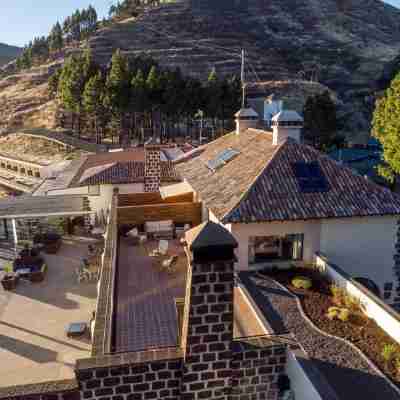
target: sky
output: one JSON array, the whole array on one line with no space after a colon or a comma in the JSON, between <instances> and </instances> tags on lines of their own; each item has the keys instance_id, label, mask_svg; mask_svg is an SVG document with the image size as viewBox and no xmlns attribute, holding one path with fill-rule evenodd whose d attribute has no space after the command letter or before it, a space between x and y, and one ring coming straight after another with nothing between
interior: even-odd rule
<instances>
[{"instance_id":1,"label":"sky","mask_svg":"<svg viewBox=\"0 0 400 400\"><path fill-rule=\"evenodd\" d=\"M0 0L0 42L18 46L22 46L28 42L35 36L47 35L52 26L57 20L61 21L76 9L86 7L91 4L95 7L100 17L107 16L109 8L111 4L116 3L116 0ZM384 0L387 2L400 8L400 0Z\"/></svg>"}]
</instances>

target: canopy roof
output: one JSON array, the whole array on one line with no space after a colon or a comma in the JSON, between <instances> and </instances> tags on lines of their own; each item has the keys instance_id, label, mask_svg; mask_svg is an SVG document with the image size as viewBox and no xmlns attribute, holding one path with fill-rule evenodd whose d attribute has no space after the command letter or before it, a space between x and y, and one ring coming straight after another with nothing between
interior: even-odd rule
<instances>
[{"instance_id":1,"label":"canopy roof","mask_svg":"<svg viewBox=\"0 0 400 400\"><path fill-rule=\"evenodd\" d=\"M91 213L87 196L77 195L60 195L58 196L27 196L15 197L0 201L0 218L6 219L17 218L31 218L55 216L83 215Z\"/></svg>"}]
</instances>

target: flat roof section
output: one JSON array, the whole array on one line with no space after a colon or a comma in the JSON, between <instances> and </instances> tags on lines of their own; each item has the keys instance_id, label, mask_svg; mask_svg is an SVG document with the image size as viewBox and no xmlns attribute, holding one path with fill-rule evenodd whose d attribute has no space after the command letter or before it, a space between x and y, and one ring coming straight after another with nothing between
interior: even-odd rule
<instances>
[{"instance_id":1,"label":"flat roof section","mask_svg":"<svg viewBox=\"0 0 400 400\"><path fill-rule=\"evenodd\" d=\"M51 216L76 215L84 215L90 213L87 203L88 197L80 195L61 195L59 196L27 196L15 197L0 201L0 218L10 219L13 218L31 218Z\"/></svg>"}]
</instances>

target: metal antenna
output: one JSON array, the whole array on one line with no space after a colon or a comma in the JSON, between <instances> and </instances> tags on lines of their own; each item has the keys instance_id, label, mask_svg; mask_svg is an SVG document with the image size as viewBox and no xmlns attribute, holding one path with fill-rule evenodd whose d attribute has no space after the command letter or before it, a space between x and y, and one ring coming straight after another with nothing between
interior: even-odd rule
<instances>
[{"instance_id":1,"label":"metal antenna","mask_svg":"<svg viewBox=\"0 0 400 400\"><path fill-rule=\"evenodd\" d=\"M241 75L242 93L242 108L245 108L246 102L246 93L245 74L245 51L246 50L242 49L242 54L241 59L242 57L241 70Z\"/></svg>"}]
</instances>

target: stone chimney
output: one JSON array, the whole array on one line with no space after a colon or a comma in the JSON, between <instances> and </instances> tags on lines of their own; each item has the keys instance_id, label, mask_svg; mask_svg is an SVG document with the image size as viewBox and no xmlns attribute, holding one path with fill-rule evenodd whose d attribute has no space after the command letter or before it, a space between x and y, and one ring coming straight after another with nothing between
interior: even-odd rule
<instances>
[{"instance_id":1,"label":"stone chimney","mask_svg":"<svg viewBox=\"0 0 400 400\"><path fill-rule=\"evenodd\" d=\"M161 182L161 147L158 145L154 145L153 144L145 146L145 167L144 188L144 192L158 192Z\"/></svg>"},{"instance_id":2,"label":"stone chimney","mask_svg":"<svg viewBox=\"0 0 400 400\"><path fill-rule=\"evenodd\" d=\"M303 127L304 120L296 111L286 110L278 113L272 118L273 140L273 145L278 145L290 138L300 143L301 139L301 131Z\"/></svg>"},{"instance_id":3,"label":"stone chimney","mask_svg":"<svg viewBox=\"0 0 400 400\"><path fill-rule=\"evenodd\" d=\"M234 267L235 259L234 250L238 245L234 237L221 225L210 222L206 222L186 233L186 238L189 261L181 343L185 356L181 390L183 399L215 399L228 400L232 372L233 308L234 276Z\"/></svg>"},{"instance_id":4,"label":"stone chimney","mask_svg":"<svg viewBox=\"0 0 400 400\"><path fill-rule=\"evenodd\" d=\"M236 130L236 134L238 135L246 131L247 129L252 128L257 128L259 121L259 117L257 113L254 109L250 108L242 108L235 114Z\"/></svg>"}]
</instances>

